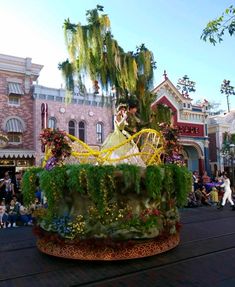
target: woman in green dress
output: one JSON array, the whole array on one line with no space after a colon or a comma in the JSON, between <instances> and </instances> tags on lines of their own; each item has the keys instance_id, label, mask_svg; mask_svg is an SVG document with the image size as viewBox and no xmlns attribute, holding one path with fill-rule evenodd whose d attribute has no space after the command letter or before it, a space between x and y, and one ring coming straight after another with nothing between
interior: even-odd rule
<instances>
[{"instance_id":1,"label":"woman in green dress","mask_svg":"<svg viewBox=\"0 0 235 287\"><path fill-rule=\"evenodd\" d=\"M131 135L127 132L126 127L128 126L127 119L128 115L127 114L127 106L124 104L120 104L117 109L117 112L114 118L114 132L108 135L101 148L101 151L104 151L108 149L119 145L125 142ZM145 166L144 162L139 155L136 156L131 154L139 153L138 148L134 141L130 141L113 150L109 156L107 151L107 157L112 160L112 164L121 163L126 163L138 165ZM127 157L122 160L121 157Z\"/></svg>"},{"instance_id":2,"label":"woman in green dress","mask_svg":"<svg viewBox=\"0 0 235 287\"><path fill-rule=\"evenodd\" d=\"M101 148L102 151L111 148L120 144L124 142L128 139L127 138L122 132L127 124L126 120L127 118L127 106L124 104L120 104L117 108L117 112L114 117L114 131L110 134L108 136L104 142ZM113 158L118 158L123 156L132 148L132 144L130 143L125 143L127 144L123 145L115 150L112 154L110 158L115 159Z\"/></svg>"}]
</instances>

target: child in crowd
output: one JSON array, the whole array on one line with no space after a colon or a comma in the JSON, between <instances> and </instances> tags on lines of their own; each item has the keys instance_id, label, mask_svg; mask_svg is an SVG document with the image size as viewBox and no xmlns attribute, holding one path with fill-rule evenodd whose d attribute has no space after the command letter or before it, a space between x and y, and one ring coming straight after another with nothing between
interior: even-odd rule
<instances>
[{"instance_id":1,"label":"child in crowd","mask_svg":"<svg viewBox=\"0 0 235 287\"><path fill-rule=\"evenodd\" d=\"M16 224L17 219L18 215L18 207L14 200L13 199L9 202L11 203L7 206L8 219L8 223L9 222L11 227L17 227Z\"/></svg>"},{"instance_id":2,"label":"child in crowd","mask_svg":"<svg viewBox=\"0 0 235 287\"><path fill-rule=\"evenodd\" d=\"M27 208L22 205L21 204L19 211L20 216L20 220L23 224L24 225L32 225L32 218L31 214Z\"/></svg>"},{"instance_id":3,"label":"child in crowd","mask_svg":"<svg viewBox=\"0 0 235 287\"><path fill-rule=\"evenodd\" d=\"M8 214L7 216L6 210L5 201L3 200L0 205L0 228L6 228L7 226Z\"/></svg>"}]
</instances>

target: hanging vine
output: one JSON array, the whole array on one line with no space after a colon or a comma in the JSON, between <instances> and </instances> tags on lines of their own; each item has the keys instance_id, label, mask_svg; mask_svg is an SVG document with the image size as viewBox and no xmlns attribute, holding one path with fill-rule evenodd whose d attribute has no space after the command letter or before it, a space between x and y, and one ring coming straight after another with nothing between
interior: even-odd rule
<instances>
[{"instance_id":1,"label":"hanging vine","mask_svg":"<svg viewBox=\"0 0 235 287\"><path fill-rule=\"evenodd\" d=\"M144 44L140 45L135 52L131 51L125 52L114 38L111 32L110 20L107 14L101 14L103 11L103 6L97 5L96 9L88 10L86 14L88 25L72 24L69 19L65 19L64 26L65 40L69 56L69 60L59 64L59 66L66 80L66 85L67 89L72 90L74 86L74 78L81 84L81 79L85 79L90 78L93 82L98 81L103 89L109 90L115 86L118 100L122 99L127 100L133 95L139 104L140 118L145 122L150 121L150 106L152 95L147 91L152 87L153 79L153 71L156 67L154 60L153 53L146 48Z\"/></svg>"}]
</instances>

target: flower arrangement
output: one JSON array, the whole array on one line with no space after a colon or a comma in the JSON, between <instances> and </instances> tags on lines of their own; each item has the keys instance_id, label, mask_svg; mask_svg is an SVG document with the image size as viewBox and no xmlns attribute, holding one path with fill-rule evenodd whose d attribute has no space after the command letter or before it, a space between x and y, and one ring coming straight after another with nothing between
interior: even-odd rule
<instances>
[{"instance_id":1,"label":"flower arrangement","mask_svg":"<svg viewBox=\"0 0 235 287\"><path fill-rule=\"evenodd\" d=\"M174 127L167 123L161 123L159 126L160 130L163 134L164 140L164 149L165 153L164 160L165 163L173 163L181 166L185 165L184 161L180 153L182 149L182 147L179 142L178 140L178 136L179 132L177 127Z\"/></svg>"},{"instance_id":2,"label":"flower arrangement","mask_svg":"<svg viewBox=\"0 0 235 287\"><path fill-rule=\"evenodd\" d=\"M47 128L42 131L40 135L40 139L43 146L47 145L48 148L50 152L51 157L48 159L47 158L46 169L50 170L61 161L65 158L69 156L70 156L71 152L70 139L66 136L66 132L61 130L57 129L56 130Z\"/></svg>"}]
</instances>

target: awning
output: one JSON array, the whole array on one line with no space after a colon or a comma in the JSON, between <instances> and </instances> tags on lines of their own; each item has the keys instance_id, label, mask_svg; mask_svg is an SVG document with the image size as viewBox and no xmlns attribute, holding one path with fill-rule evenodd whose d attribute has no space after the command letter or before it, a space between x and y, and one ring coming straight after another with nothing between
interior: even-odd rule
<instances>
[{"instance_id":1,"label":"awning","mask_svg":"<svg viewBox=\"0 0 235 287\"><path fill-rule=\"evenodd\" d=\"M23 130L23 126L19 119L15 118L12 118L8 120L6 124L6 132L9 132L22 133L24 129Z\"/></svg>"},{"instance_id":2,"label":"awning","mask_svg":"<svg viewBox=\"0 0 235 287\"><path fill-rule=\"evenodd\" d=\"M12 94L19 95L24 95L24 92L21 85L22 84L9 82L8 85L8 95Z\"/></svg>"},{"instance_id":3,"label":"awning","mask_svg":"<svg viewBox=\"0 0 235 287\"><path fill-rule=\"evenodd\" d=\"M30 158L35 157L35 151L31 150L18 150L4 149L0 149L0 158Z\"/></svg>"}]
</instances>

